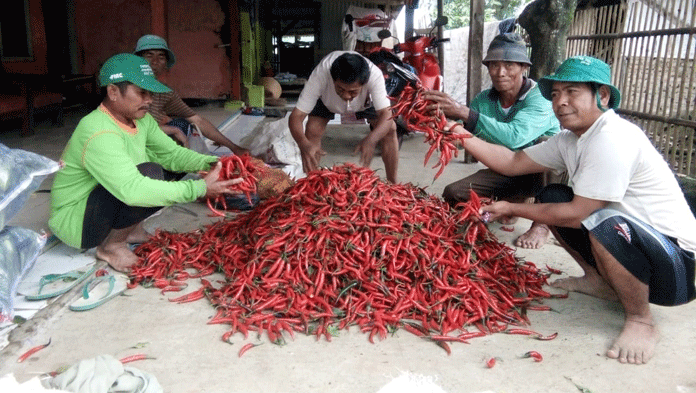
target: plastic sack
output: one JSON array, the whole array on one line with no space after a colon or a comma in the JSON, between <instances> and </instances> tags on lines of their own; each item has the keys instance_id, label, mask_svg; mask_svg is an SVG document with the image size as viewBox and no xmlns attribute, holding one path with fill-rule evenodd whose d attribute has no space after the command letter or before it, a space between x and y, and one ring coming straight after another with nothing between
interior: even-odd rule
<instances>
[{"instance_id":1,"label":"plastic sack","mask_svg":"<svg viewBox=\"0 0 696 393\"><path fill-rule=\"evenodd\" d=\"M12 319L14 312L14 300L18 284L26 273L33 265L40 253L46 243L47 237L25 228L8 226L0 231L0 304L1 314L0 319Z\"/></svg>"},{"instance_id":2,"label":"plastic sack","mask_svg":"<svg viewBox=\"0 0 696 393\"><path fill-rule=\"evenodd\" d=\"M209 155L210 152L205 142L202 137L200 130L197 125L191 123L187 136L189 148L190 149L199 153Z\"/></svg>"},{"instance_id":3,"label":"plastic sack","mask_svg":"<svg viewBox=\"0 0 696 393\"><path fill-rule=\"evenodd\" d=\"M300 149L291 134L288 124L288 117L291 115L288 113L285 118L273 121L263 123L261 129L256 129L241 140L240 145L248 149L252 156L261 158L265 163L275 166L283 166L282 170L292 178L299 178L304 176Z\"/></svg>"},{"instance_id":4,"label":"plastic sack","mask_svg":"<svg viewBox=\"0 0 696 393\"><path fill-rule=\"evenodd\" d=\"M29 196L36 190L48 175L55 172L60 168L57 162L32 152L16 149L11 149L0 143L0 230L16 213L21 210Z\"/></svg>"}]
</instances>

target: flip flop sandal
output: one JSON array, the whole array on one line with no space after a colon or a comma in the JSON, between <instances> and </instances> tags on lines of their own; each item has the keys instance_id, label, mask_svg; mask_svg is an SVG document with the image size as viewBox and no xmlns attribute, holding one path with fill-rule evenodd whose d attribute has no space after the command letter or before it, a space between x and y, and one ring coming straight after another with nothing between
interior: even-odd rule
<instances>
[{"instance_id":1,"label":"flip flop sandal","mask_svg":"<svg viewBox=\"0 0 696 393\"><path fill-rule=\"evenodd\" d=\"M85 311L93 309L105 303L109 300L123 293L127 288L127 283L128 279L122 275L117 275L110 274L102 276L96 277L88 281L83 287L82 296L73 302L68 308L73 311Z\"/></svg>"},{"instance_id":2,"label":"flip flop sandal","mask_svg":"<svg viewBox=\"0 0 696 393\"><path fill-rule=\"evenodd\" d=\"M43 276L40 280L39 290L34 294L29 294L25 296L27 300L34 301L39 300L43 300L61 295L67 292L94 273L96 269L96 265L86 268L78 269L62 274L50 274Z\"/></svg>"}]
</instances>

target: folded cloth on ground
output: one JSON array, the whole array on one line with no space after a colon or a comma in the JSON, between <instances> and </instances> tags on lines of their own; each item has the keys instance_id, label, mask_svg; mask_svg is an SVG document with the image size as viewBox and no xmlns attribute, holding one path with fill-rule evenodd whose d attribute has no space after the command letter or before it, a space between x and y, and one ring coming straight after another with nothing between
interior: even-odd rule
<instances>
[{"instance_id":1,"label":"folded cloth on ground","mask_svg":"<svg viewBox=\"0 0 696 393\"><path fill-rule=\"evenodd\" d=\"M64 372L55 377L43 381L44 387L79 393L162 393L163 389L157 380L153 375L139 370L133 367L124 367L119 360L109 355L99 355L94 358L80 361Z\"/></svg>"}]
</instances>

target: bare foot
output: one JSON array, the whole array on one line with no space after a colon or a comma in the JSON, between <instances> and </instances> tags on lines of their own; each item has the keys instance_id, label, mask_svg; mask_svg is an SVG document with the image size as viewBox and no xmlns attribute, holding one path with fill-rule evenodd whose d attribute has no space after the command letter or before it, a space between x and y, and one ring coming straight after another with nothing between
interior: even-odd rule
<instances>
[{"instance_id":1,"label":"bare foot","mask_svg":"<svg viewBox=\"0 0 696 393\"><path fill-rule=\"evenodd\" d=\"M547 225L534 222L527 232L524 233L517 238L514 243L518 247L528 249L537 249L542 247L546 243L549 238L551 234L550 230Z\"/></svg>"},{"instance_id":2,"label":"bare foot","mask_svg":"<svg viewBox=\"0 0 696 393\"><path fill-rule=\"evenodd\" d=\"M602 277L598 275L586 275L582 277L571 277L560 279L549 284L553 287L560 288L569 291L578 292L602 299L613 301L618 301L619 299L616 293Z\"/></svg>"},{"instance_id":3,"label":"bare foot","mask_svg":"<svg viewBox=\"0 0 696 393\"><path fill-rule=\"evenodd\" d=\"M142 222L141 222L129 233L126 242L129 243L144 243L148 241L152 238L152 235L146 231Z\"/></svg>"},{"instance_id":4,"label":"bare foot","mask_svg":"<svg viewBox=\"0 0 696 393\"><path fill-rule=\"evenodd\" d=\"M138 257L131 251L126 243L112 243L105 247L101 245L96 248L96 255L97 259L106 261L113 269L127 274L130 270L130 267L138 262Z\"/></svg>"},{"instance_id":5,"label":"bare foot","mask_svg":"<svg viewBox=\"0 0 696 393\"><path fill-rule=\"evenodd\" d=\"M655 347L660 338L659 332L651 320L647 321L641 321L637 319L627 318L625 324L621 333L606 354L608 358L617 359L620 363L639 364L645 364L653 356Z\"/></svg>"}]
</instances>

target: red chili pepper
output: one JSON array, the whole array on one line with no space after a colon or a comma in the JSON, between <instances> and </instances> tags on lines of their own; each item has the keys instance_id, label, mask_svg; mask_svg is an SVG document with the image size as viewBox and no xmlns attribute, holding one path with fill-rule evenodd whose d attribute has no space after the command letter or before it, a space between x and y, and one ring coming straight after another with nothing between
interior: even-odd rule
<instances>
[{"instance_id":1,"label":"red chili pepper","mask_svg":"<svg viewBox=\"0 0 696 393\"><path fill-rule=\"evenodd\" d=\"M131 362L149 359L156 359L153 357L151 357L145 354L136 354L134 355L127 356L125 357L120 359L119 361L123 364L129 363Z\"/></svg>"},{"instance_id":2,"label":"red chili pepper","mask_svg":"<svg viewBox=\"0 0 696 393\"><path fill-rule=\"evenodd\" d=\"M241 357L250 349L261 344L247 343L249 344L245 344L240 350L238 356Z\"/></svg>"},{"instance_id":3,"label":"red chili pepper","mask_svg":"<svg viewBox=\"0 0 696 393\"><path fill-rule=\"evenodd\" d=\"M30 349L18 358L17 362L20 363L24 361L32 355L50 345L51 341L50 337L49 340L46 344L41 344L43 345L36 346Z\"/></svg>"},{"instance_id":4,"label":"red chili pepper","mask_svg":"<svg viewBox=\"0 0 696 393\"><path fill-rule=\"evenodd\" d=\"M546 336L539 336L535 338L538 340L545 341L549 341L555 339L558 335L558 333L553 333L553 334Z\"/></svg>"},{"instance_id":5,"label":"red chili pepper","mask_svg":"<svg viewBox=\"0 0 696 393\"><path fill-rule=\"evenodd\" d=\"M543 359L542 355L538 352L534 351L529 351L523 355L523 358L533 358L535 362L541 362Z\"/></svg>"},{"instance_id":6,"label":"red chili pepper","mask_svg":"<svg viewBox=\"0 0 696 393\"><path fill-rule=\"evenodd\" d=\"M493 368L495 366L496 362L496 358L494 357L493 357L489 359L488 360L486 363L487 368Z\"/></svg>"}]
</instances>

